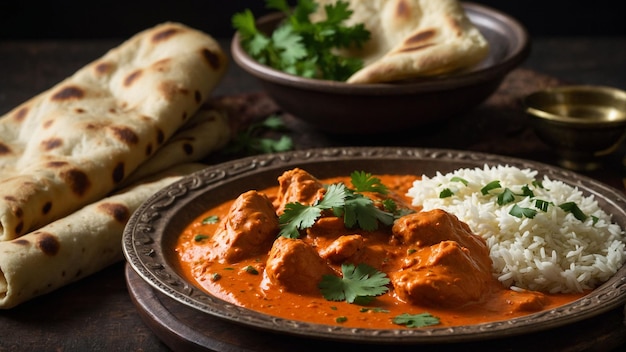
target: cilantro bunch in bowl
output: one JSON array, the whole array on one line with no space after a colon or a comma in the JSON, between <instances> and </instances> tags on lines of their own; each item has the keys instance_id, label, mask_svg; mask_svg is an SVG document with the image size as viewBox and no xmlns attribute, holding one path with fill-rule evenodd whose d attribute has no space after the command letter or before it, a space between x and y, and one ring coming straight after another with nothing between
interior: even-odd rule
<instances>
[{"instance_id":1,"label":"cilantro bunch in bowl","mask_svg":"<svg viewBox=\"0 0 626 352\"><path fill-rule=\"evenodd\" d=\"M337 49L353 47L360 47L370 39L370 33L363 24L348 26L344 24L352 14L347 2L339 0L333 5L326 5L324 9L326 16L326 20L315 22L310 21L310 15L317 11L318 4L313 0L299 0L296 6L292 8L288 5L286 0L266 0L266 7L282 12L286 18L275 29L270 35L257 29L255 17L249 9L234 15L232 19L233 26L239 31L242 46L248 54L260 63L290 74L304 77L340 81L345 81L355 72L364 67L361 59L341 56L337 53Z\"/></svg>"},{"instance_id":2,"label":"cilantro bunch in bowl","mask_svg":"<svg viewBox=\"0 0 626 352\"><path fill-rule=\"evenodd\" d=\"M365 23L360 23L362 14L354 12L345 0L332 1L332 5L323 5L317 0L299 0L293 8L287 5L287 0L267 0L265 5L273 11L256 19L250 10L235 14L232 19L236 31L231 42L231 56L239 67L257 79L261 87L281 109L281 113L293 117L306 123L303 127L334 134L351 135L367 135L394 134L424 127L441 126L443 121L465 113L477 106L497 90L504 77L522 62L529 50L529 40L522 26L510 16L484 6L472 3L461 4L468 16L489 41L490 52L484 66L450 75L404 81L353 84L347 81L357 72L367 68L368 62L361 56L357 57L346 54L366 51L376 38L377 33Z\"/></svg>"}]
</instances>

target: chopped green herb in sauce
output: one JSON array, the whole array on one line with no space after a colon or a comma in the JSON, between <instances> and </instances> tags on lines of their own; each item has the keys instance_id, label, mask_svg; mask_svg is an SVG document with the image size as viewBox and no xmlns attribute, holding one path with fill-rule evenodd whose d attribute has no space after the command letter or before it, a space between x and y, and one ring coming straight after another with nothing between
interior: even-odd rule
<instances>
[{"instance_id":1,"label":"chopped green herb in sauce","mask_svg":"<svg viewBox=\"0 0 626 352\"><path fill-rule=\"evenodd\" d=\"M205 240L209 238L209 236L204 234L198 234L194 236L194 241L196 242L200 242Z\"/></svg>"},{"instance_id":2,"label":"chopped green herb in sauce","mask_svg":"<svg viewBox=\"0 0 626 352\"><path fill-rule=\"evenodd\" d=\"M393 323L399 325L405 325L406 327L413 328L425 327L427 326L438 325L440 322L439 318L434 316L429 313L413 314L415 315L404 313L393 318Z\"/></svg>"},{"instance_id":3,"label":"chopped green herb in sauce","mask_svg":"<svg viewBox=\"0 0 626 352\"><path fill-rule=\"evenodd\" d=\"M204 224L217 224L215 223L219 222L219 217L215 215L212 215L207 217L203 219L202 219L201 223Z\"/></svg>"}]
</instances>

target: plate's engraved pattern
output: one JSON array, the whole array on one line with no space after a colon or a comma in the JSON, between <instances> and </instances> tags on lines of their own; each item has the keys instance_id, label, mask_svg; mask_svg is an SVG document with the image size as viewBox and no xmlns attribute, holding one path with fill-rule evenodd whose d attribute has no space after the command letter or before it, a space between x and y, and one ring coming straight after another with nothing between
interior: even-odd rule
<instances>
[{"instance_id":1,"label":"plate's engraved pattern","mask_svg":"<svg viewBox=\"0 0 626 352\"><path fill-rule=\"evenodd\" d=\"M167 290L171 293L176 292L186 296L193 296L197 290L191 285L183 280L164 263L163 256L159 255L158 242L153 237L163 212L175 205L178 200L203 187L225 179L226 175L223 171L201 170L165 188L143 204L143 211L138 211L133 214L137 219L132 236L124 237L124 246L137 249L137 257L126 255L129 262L136 270L153 273L155 278L159 280L158 289Z\"/></svg>"},{"instance_id":2,"label":"plate's engraved pattern","mask_svg":"<svg viewBox=\"0 0 626 352\"><path fill-rule=\"evenodd\" d=\"M233 178L243 177L268 169L286 169L298 166L306 168L306 164L312 162L338 163L345 160L389 161L409 161L415 163L416 169L430 162L449 163L453 169L463 165L483 166L501 164L533 169L553 179L559 179L603 200L621 226L626 228L626 197L620 192L592 179L577 174L573 172L534 162L501 156L464 151L437 149L377 147L349 148L335 147L256 156L225 163L201 170L165 188L146 201L132 216L124 232L123 247L128 262L140 276L159 291L182 303L206 313L240 323L277 332L332 339L363 342L372 341L379 343L459 342L516 335L559 326L605 312L626 302L626 267L622 267L614 277L582 299L561 307L506 321L455 327L435 327L416 329L396 329L382 330L349 328L313 324L268 316L224 302L204 292L181 278L173 267L165 258L161 230L168 218L168 213L188 199L208 192L212 189L228 183Z\"/></svg>"}]
</instances>

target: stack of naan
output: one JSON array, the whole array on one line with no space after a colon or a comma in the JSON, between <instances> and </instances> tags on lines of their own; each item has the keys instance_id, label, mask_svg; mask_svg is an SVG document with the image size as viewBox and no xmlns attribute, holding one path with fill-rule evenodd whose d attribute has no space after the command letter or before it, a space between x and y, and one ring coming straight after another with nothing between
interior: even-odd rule
<instances>
[{"instance_id":1,"label":"stack of naan","mask_svg":"<svg viewBox=\"0 0 626 352\"><path fill-rule=\"evenodd\" d=\"M482 61L488 54L489 44L475 25L471 22L459 1L455 0L343 0L349 2L349 7L353 12L346 24L351 26L362 22L371 34L370 40L361 48L355 48L342 52L343 55L361 58L365 66L349 78L347 83L374 83L395 81L446 74L471 67ZM311 19L316 22L325 18L324 5L334 4L337 0L317 0L318 9Z\"/></svg>"},{"instance_id":2,"label":"stack of naan","mask_svg":"<svg viewBox=\"0 0 626 352\"><path fill-rule=\"evenodd\" d=\"M202 106L227 69L227 57L212 36L177 23L165 23L139 33L55 86L17 107L0 118L0 308L10 308L39 295L49 292L123 259L121 241L123 229L131 213L146 199L161 188L205 166L196 162L229 141L230 131L224 113Z\"/></svg>"}]
</instances>

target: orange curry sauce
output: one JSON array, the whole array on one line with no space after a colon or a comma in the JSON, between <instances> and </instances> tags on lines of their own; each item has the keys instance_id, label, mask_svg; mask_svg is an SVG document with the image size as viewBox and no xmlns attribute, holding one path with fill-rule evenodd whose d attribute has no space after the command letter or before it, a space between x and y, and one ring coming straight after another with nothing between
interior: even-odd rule
<instances>
[{"instance_id":1,"label":"orange curry sauce","mask_svg":"<svg viewBox=\"0 0 626 352\"><path fill-rule=\"evenodd\" d=\"M295 269L306 273L300 278L288 277L281 283L272 282L265 270L272 263L267 261L276 231L270 244L261 244L263 252L250 256L240 255L220 259L213 251L224 244L212 243L213 235L221 224L203 224L202 220L210 216L218 216L220 220L227 218L234 199L208 210L190 224L179 237L176 249L182 270L189 280L213 295L231 303L274 316L320 324L379 329L395 329L403 327L392 322L393 317L404 313L417 314L427 312L439 318L441 326L469 325L510 319L559 306L580 298L585 294L545 294L534 292L518 292L505 288L489 273L485 280L478 280L481 276L473 266L466 263L453 263L447 258L448 269L441 271L435 267L428 269L441 282L419 279L428 286L425 293L419 293L411 283L413 276L408 275L414 263L432 261L433 252L450 250L467 254L467 249L459 251L461 247L478 248L485 242L470 233L475 238L459 239L461 246L449 241L415 250L417 241L407 237L397 240L389 227L380 226L378 231L369 232L341 227L341 234L332 216L307 230L297 241L304 241L321 254L324 265L331 267L336 275L340 276L342 263L331 255L324 255L338 238L360 237L365 244L360 246L357 254L350 252L345 261L354 261L354 265L364 262L394 278L390 284L388 292L375 298L368 306L326 300L317 288L317 282L308 275L322 275L309 272L313 266L303 259L302 267L292 263ZM408 175L376 175L392 192L398 202L408 207L411 201L404 196L416 177ZM284 184L261 191L274 205L273 211L281 211L277 201L294 201L276 194L280 192L294 193L288 187L297 187L298 181L291 180ZM419 221L426 223L433 222L436 227L447 221L440 213L424 214ZM350 177L346 177L318 180L325 184L343 182L350 188ZM469 230L466 225L458 221L450 230ZM457 274L448 272L450 266L459 265Z\"/></svg>"}]
</instances>

